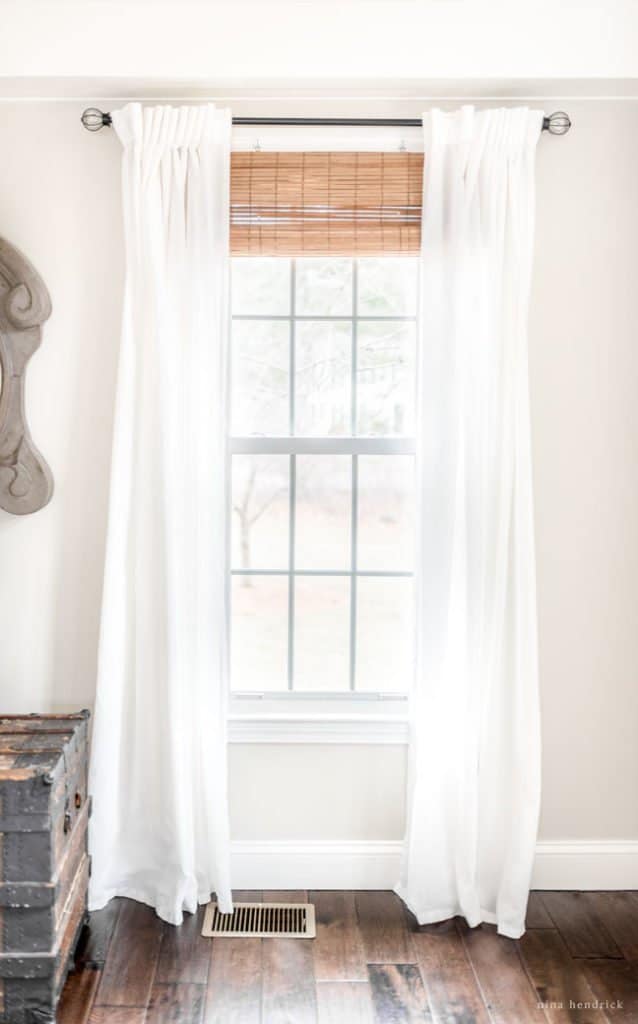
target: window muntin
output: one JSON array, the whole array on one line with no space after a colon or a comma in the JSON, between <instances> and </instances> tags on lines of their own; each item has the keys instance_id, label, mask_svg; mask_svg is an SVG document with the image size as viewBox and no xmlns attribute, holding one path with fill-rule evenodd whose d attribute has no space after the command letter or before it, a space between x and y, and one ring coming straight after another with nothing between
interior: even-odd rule
<instances>
[{"instance_id":1,"label":"window muntin","mask_svg":"<svg viewBox=\"0 0 638 1024\"><path fill-rule=\"evenodd\" d=\"M241 258L233 259L232 416L232 689L234 693L363 694L406 692L409 682L411 651L414 360L417 308L417 264L413 258Z\"/></svg>"}]
</instances>

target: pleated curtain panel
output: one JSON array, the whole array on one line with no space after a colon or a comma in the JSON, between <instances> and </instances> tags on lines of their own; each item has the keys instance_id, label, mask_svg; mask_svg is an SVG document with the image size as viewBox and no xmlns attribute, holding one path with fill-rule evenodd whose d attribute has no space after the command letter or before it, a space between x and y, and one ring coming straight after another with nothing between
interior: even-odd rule
<instances>
[{"instance_id":1,"label":"pleated curtain panel","mask_svg":"<svg viewBox=\"0 0 638 1024\"><path fill-rule=\"evenodd\" d=\"M411 712L410 787L408 828L399 893L422 924L462 915L471 926L492 921L501 934L515 938L522 935L535 846L540 794L540 755L535 596L535 570L528 386L527 318L533 253L535 153L543 112L520 109L476 111L465 107L454 115L435 111L424 118L426 152L423 206L417 448L416 680Z\"/></svg>"},{"instance_id":2,"label":"pleated curtain panel","mask_svg":"<svg viewBox=\"0 0 638 1024\"><path fill-rule=\"evenodd\" d=\"M417 400L417 468L416 667L410 710L409 814L399 893L422 924L462 915L472 927L486 920L513 939L522 935L536 839L540 789L534 547L528 386L527 319L533 251L535 154L543 113L522 108L476 112L469 106L452 115L436 111L424 116L425 143ZM123 148L123 192L127 273L119 372L91 779L93 795L91 908L101 907L114 895L149 903L165 921L177 924L215 891L223 912L231 909L226 754L228 662L226 441L227 429L230 115L212 106L144 108L132 103L112 117Z\"/></svg>"},{"instance_id":3,"label":"pleated curtain panel","mask_svg":"<svg viewBox=\"0 0 638 1024\"><path fill-rule=\"evenodd\" d=\"M231 121L229 113L212 105L144 108L134 103L113 114L113 123L123 147L123 194L126 258L125 295L114 434L110 503L90 786L95 799L90 839L93 863L89 906L99 908L114 896L127 896L151 905L164 920L177 924L215 891L222 910L231 910L226 752L226 703L228 668L226 469L229 270L229 178Z\"/></svg>"}]
</instances>

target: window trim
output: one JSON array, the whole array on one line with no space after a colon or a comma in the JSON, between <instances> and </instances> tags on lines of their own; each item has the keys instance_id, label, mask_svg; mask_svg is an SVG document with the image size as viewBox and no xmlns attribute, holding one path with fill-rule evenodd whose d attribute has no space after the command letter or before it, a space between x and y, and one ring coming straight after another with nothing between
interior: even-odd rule
<instances>
[{"instance_id":1,"label":"window trim","mask_svg":"<svg viewBox=\"0 0 638 1024\"><path fill-rule=\"evenodd\" d=\"M273 691L260 694L237 693L231 696L228 729L229 742L235 744L266 743L291 743L405 745L409 739L408 695L353 692L323 693Z\"/></svg>"},{"instance_id":2,"label":"window trim","mask_svg":"<svg viewBox=\"0 0 638 1024\"><path fill-rule=\"evenodd\" d=\"M353 714L338 716L315 712L305 714L295 713L272 715L243 714L231 711L228 720L228 739L231 744L330 744L407 745L409 741L409 726L407 716L389 715L366 716Z\"/></svg>"},{"instance_id":3,"label":"window trim","mask_svg":"<svg viewBox=\"0 0 638 1024\"><path fill-rule=\"evenodd\" d=\"M230 438L230 454L277 454L294 455L317 454L372 455L415 455L415 437L343 437L257 436L234 436Z\"/></svg>"}]
</instances>

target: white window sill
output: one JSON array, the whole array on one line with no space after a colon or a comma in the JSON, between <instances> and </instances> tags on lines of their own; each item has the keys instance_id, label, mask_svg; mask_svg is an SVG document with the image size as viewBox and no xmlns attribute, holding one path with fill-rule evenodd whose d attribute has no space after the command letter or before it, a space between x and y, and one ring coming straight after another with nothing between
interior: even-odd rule
<instances>
[{"instance_id":1,"label":"white window sill","mask_svg":"<svg viewBox=\"0 0 638 1024\"><path fill-rule=\"evenodd\" d=\"M408 743L408 722L406 716L361 714L275 713L234 713L229 716L229 742L240 744L258 743L287 744L365 744L374 745L383 744L404 745Z\"/></svg>"}]
</instances>

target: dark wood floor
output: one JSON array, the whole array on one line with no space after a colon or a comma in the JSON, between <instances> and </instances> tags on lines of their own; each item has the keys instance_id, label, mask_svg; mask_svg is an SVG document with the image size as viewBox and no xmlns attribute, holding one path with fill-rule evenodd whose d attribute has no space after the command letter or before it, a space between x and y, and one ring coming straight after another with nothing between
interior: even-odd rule
<instances>
[{"instance_id":1,"label":"dark wood floor","mask_svg":"<svg viewBox=\"0 0 638 1024\"><path fill-rule=\"evenodd\" d=\"M146 906L120 898L93 916L89 935L81 943L75 972L69 976L59 1011L59 1024L364 1024L489 1024L638 1022L638 893L543 892L531 894L526 935L517 942L498 936L491 925L469 930L460 920L419 928L392 892L237 893L236 898L315 902L317 914L317 940L269 939L203 939L200 934L202 914L188 918L180 929L163 924Z\"/></svg>"}]
</instances>

